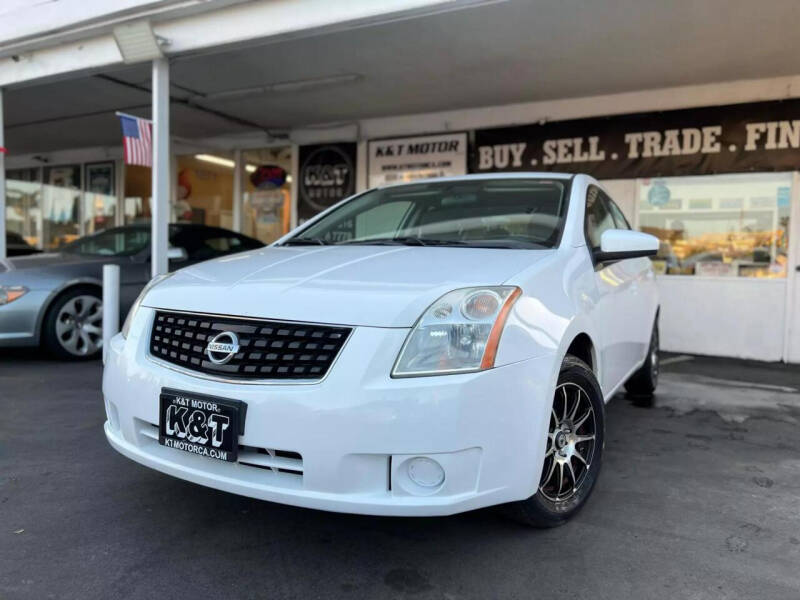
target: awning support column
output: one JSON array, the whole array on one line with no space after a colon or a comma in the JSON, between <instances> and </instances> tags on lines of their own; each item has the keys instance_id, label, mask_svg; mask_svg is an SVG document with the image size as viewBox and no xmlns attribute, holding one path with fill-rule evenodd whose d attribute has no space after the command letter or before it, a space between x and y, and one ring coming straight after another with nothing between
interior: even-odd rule
<instances>
[{"instance_id":1,"label":"awning support column","mask_svg":"<svg viewBox=\"0 0 800 600\"><path fill-rule=\"evenodd\" d=\"M6 258L7 249L6 248L6 194L5 171L4 131L3 114L3 91L0 87L0 259Z\"/></svg>"},{"instance_id":2,"label":"awning support column","mask_svg":"<svg viewBox=\"0 0 800 600\"><path fill-rule=\"evenodd\" d=\"M233 231L241 233L243 225L243 190L242 181L243 175L242 152L239 148L234 151L233 193L232 205L232 227Z\"/></svg>"},{"instance_id":3,"label":"awning support column","mask_svg":"<svg viewBox=\"0 0 800 600\"><path fill-rule=\"evenodd\" d=\"M170 185L169 110L169 64L167 59L162 57L152 60L152 101L153 143L151 229L152 244L151 259L151 277L168 273L168 238Z\"/></svg>"}]
</instances>

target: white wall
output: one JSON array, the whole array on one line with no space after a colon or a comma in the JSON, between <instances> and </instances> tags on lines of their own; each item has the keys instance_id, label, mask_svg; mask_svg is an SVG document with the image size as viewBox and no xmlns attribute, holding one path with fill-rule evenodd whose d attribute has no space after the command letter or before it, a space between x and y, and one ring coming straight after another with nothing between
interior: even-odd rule
<instances>
[{"instance_id":1,"label":"white wall","mask_svg":"<svg viewBox=\"0 0 800 600\"><path fill-rule=\"evenodd\" d=\"M788 283L787 285L791 286L791 293L787 293L787 301L791 303L787 307L791 307L787 315L787 326L785 348L785 359L787 362L800 363L800 272L795 271L794 283Z\"/></svg>"},{"instance_id":2,"label":"white wall","mask_svg":"<svg viewBox=\"0 0 800 600\"><path fill-rule=\"evenodd\" d=\"M661 301L660 333L662 349L669 351L755 359L767 361L778 361L782 360L785 322L786 281L782 280L755 280L744 278L697 278L689 276L666 275L657 277Z\"/></svg>"},{"instance_id":3,"label":"white wall","mask_svg":"<svg viewBox=\"0 0 800 600\"><path fill-rule=\"evenodd\" d=\"M643 90L622 93L512 104L499 107L482 107L430 113L359 120L360 135L365 139L451 131L457 131L591 117L720 105L800 97L800 75L792 76L710 83L706 84Z\"/></svg>"}]
</instances>

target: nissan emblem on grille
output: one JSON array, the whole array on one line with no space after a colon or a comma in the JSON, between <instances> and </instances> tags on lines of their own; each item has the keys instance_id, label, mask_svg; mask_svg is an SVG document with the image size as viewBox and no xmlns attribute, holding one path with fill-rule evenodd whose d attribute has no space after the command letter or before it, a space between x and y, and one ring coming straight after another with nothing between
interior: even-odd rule
<instances>
[{"instance_id":1,"label":"nissan emblem on grille","mask_svg":"<svg viewBox=\"0 0 800 600\"><path fill-rule=\"evenodd\" d=\"M206 354L211 361L216 364L225 364L231 360L239 350L239 341L236 334L229 331L225 331L215 336L208 344L206 350Z\"/></svg>"}]
</instances>

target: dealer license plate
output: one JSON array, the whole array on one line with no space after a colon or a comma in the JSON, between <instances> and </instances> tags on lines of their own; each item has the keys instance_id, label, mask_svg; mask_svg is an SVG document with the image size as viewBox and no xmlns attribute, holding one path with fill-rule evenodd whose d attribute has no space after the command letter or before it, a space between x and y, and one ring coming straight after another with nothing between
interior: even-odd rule
<instances>
[{"instance_id":1,"label":"dealer license plate","mask_svg":"<svg viewBox=\"0 0 800 600\"><path fill-rule=\"evenodd\" d=\"M246 410L246 404L240 401L164 388L160 395L159 426L159 443L167 447L185 451L198 455L230 462L236 461L238 452L238 436L244 432L244 421Z\"/></svg>"}]
</instances>

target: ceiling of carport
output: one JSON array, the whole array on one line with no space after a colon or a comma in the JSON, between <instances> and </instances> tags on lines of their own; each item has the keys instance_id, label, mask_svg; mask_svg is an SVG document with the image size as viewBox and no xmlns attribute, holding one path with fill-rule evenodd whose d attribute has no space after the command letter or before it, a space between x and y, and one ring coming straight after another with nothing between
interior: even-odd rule
<instances>
[{"instance_id":1,"label":"ceiling of carport","mask_svg":"<svg viewBox=\"0 0 800 600\"><path fill-rule=\"evenodd\" d=\"M653 0L568 0L540 2L515 0L347 31L192 56L173 56L171 72L173 86L172 133L185 138L200 138L255 129L274 130L323 122L345 122L360 118L580 96L708 82L799 74L800 37L795 34L796 0L774 0L758 3L747 0L719 0L662 2ZM150 75L148 64L95 75L9 90L6 95L7 144L16 154L74 147L119 144L119 128L113 113L117 109L148 116ZM319 89L224 98L209 95L282 82L304 80L357 73L359 80Z\"/></svg>"}]
</instances>

